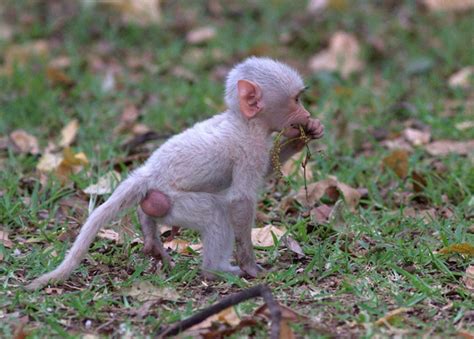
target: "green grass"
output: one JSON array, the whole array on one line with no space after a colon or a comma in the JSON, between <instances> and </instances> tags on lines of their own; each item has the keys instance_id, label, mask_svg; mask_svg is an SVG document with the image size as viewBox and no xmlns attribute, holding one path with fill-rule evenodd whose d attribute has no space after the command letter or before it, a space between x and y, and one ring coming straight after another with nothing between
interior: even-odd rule
<instances>
[{"instance_id":1,"label":"green grass","mask_svg":"<svg viewBox=\"0 0 474 339\"><path fill-rule=\"evenodd\" d=\"M0 137L20 128L36 136L42 149L52 140L57 142L60 129L74 117L80 121L80 130L72 150L85 153L92 165L73 176L65 187L56 177L42 178L35 169L39 157L3 150L0 154L0 226L9 233L13 247L0 246L0 336L11 338L21 317L29 316L24 330L32 337L77 336L86 333L144 336L192 314L226 294L257 283L268 283L280 302L296 310L338 335L381 336L454 335L461 330L474 332L473 297L462 281L466 268L474 263L472 257L438 254L437 250L455 243L474 243L474 235L467 230L473 223L474 172L472 158L457 156L431 157L421 148L409 154L409 171L422 172L428 184L422 193L400 202L400 195L411 190L410 179L402 180L380 165L390 152L373 137L374 131L401 132L409 120L431 127L433 139L473 140L474 129L457 130L455 124L473 119L474 98L469 91L448 88L447 80L452 73L473 63L474 12L455 14L428 13L413 1L403 1L391 7L380 2L358 1L339 10L329 10L318 18L305 17L306 2L277 0L236 6L245 9L240 15L214 17L205 10L204 1L194 1L183 9L196 12L195 26L211 24L217 27L217 37L202 48L186 45L185 32L173 26L177 6L165 1L163 25L144 28L120 24L110 12L84 8L58 23L53 15L41 22L39 5L34 1L7 2L9 16L4 19L16 29L11 42L0 41L0 63L10 45L46 38L51 44L49 56L18 65L10 76L0 76ZM177 265L168 273L155 270L129 235L121 245L102 239L95 240L88 258L57 294L52 291L27 292L21 288L29 280L55 267L71 244L71 237L57 238L68 230L77 231L85 219L85 212L66 208L67 216L59 217L63 201L77 197L87 207L87 199L80 191L114 166L107 160L122 159L128 154L120 146L127 137L113 132L123 108L130 102L139 106L142 123L163 134L173 134L223 109L223 83L211 76L216 65L229 66L251 54L260 53L291 62L304 71L309 58L327 45L328 38L337 30L353 31L361 42L367 65L361 74L344 79L334 73L304 74L310 89L305 98L309 110L326 125L325 150L310 166L316 181L332 175L351 186L368 188L369 193L354 213L345 213L346 232L337 232L326 225L316 226L300 205L291 214L281 211L276 191L285 196L303 186L301 178L290 178L289 186L269 184L262 193L261 209L273 216L273 225L286 227L307 256L300 260L283 246L257 251L258 260L269 272L257 280L232 279L204 286L199 276L200 256L172 254ZM143 303L121 292L140 281L150 281L155 287L172 287L180 296L179 302L165 301L155 304L143 319L135 314ZM51 85L44 70L49 59L62 55L72 58L67 73L76 83L71 89ZM92 54L121 67L117 90L102 92L104 71L92 71L88 59ZM404 216L403 209L410 207L437 209L436 217L428 222ZM193 72L198 81L193 83L173 76L170 69L178 64ZM400 307L410 308L387 327L373 322ZM126 62L130 56L142 57L149 53L152 69L132 68ZM312 337L324 336L320 331L295 324L295 333ZM139 224L133 212L118 225L138 230ZM238 306L239 314L250 315L259 301L251 301ZM367 42L371 36L383 40L384 50L379 54ZM266 335L266 327L255 327L238 333L260 337ZM191 241L199 241L195 233L186 230L179 236ZM289 45L280 43L280 34L289 32L293 37ZM446 166L444 174L433 171L434 159ZM140 163L117 166L125 174ZM441 209L449 208L453 216L442 218Z\"/></svg>"}]
</instances>

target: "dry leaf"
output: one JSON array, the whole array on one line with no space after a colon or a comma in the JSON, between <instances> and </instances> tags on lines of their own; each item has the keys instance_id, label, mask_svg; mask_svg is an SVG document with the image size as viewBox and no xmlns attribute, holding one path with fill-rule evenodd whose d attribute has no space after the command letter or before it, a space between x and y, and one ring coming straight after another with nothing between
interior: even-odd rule
<instances>
[{"instance_id":1,"label":"dry leaf","mask_svg":"<svg viewBox=\"0 0 474 339\"><path fill-rule=\"evenodd\" d=\"M151 300L160 299L172 301L176 301L180 298L175 289L167 287L164 288L160 287L156 287L147 281L138 281L133 284L130 288L124 290L123 293L124 295L136 298L139 301L143 302Z\"/></svg>"},{"instance_id":2,"label":"dry leaf","mask_svg":"<svg viewBox=\"0 0 474 339\"><path fill-rule=\"evenodd\" d=\"M310 0L308 3L307 10L312 14L317 14L321 13L327 8L329 0Z\"/></svg>"},{"instance_id":3,"label":"dry leaf","mask_svg":"<svg viewBox=\"0 0 474 339\"><path fill-rule=\"evenodd\" d=\"M300 160L301 156L300 154L296 154L292 157L281 166L281 173L285 176L295 175L300 178L303 178L305 174ZM310 169L311 166L307 166L306 169L306 179L308 182L313 181L313 174L311 170Z\"/></svg>"},{"instance_id":4,"label":"dry leaf","mask_svg":"<svg viewBox=\"0 0 474 339\"><path fill-rule=\"evenodd\" d=\"M207 318L203 321L191 327L188 331L193 331L210 328L213 326L213 323L223 323L228 325L232 327L238 326L241 321L234 309L234 307L229 307L216 314L213 315Z\"/></svg>"},{"instance_id":5,"label":"dry leaf","mask_svg":"<svg viewBox=\"0 0 474 339\"><path fill-rule=\"evenodd\" d=\"M49 46L47 41L43 40L38 40L36 41L30 42L20 45L13 45L6 49L4 56L4 65L2 69L0 69L0 73L11 74L14 68L15 64L21 66L26 64L32 57L45 56L49 53Z\"/></svg>"},{"instance_id":6,"label":"dry leaf","mask_svg":"<svg viewBox=\"0 0 474 339\"><path fill-rule=\"evenodd\" d=\"M287 306L280 304L279 303L279 307L281 312L281 317L282 321L283 319L287 320L291 322L307 322L310 320L308 317L301 314L295 311ZM271 315L266 303L260 307L254 312L254 316L262 316L268 320L271 320Z\"/></svg>"},{"instance_id":7,"label":"dry leaf","mask_svg":"<svg viewBox=\"0 0 474 339\"><path fill-rule=\"evenodd\" d=\"M411 175L412 177L413 188L414 192L418 193L423 192L427 185L427 182L424 175L419 172L415 171L413 171Z\"/></svg>"},{"instance_id":8,"label":"dry leaf","mask_svg":"<svg viewBox=\"0 0 474 339\"><path fill-rule=\"evenodd\" d=\"M462 131L467 130L473 128L474 128L474 121L465 121L463 122L458 123L454 126L459 130Z\"/></svg>"},{"instance_id":9,"label":"dry leaf","mask_svg":"<svg viewBox=\"0 0 474 339\"><path fill-rule=\"evenodd\" d=\"M388 156L383 159L383 166L389 168L395 172L397 176L403 179L408 175L408 152L405 150L395 150Z\"/></svg>"},{"instance_id":10,"label":"dry leaf","mask_svg":"<svg viewBox=\"0 0 474 339\"><path fill-rule=\"evenodd\" d=\"M474 246L468 243L460 243L456 244L453 244L447 247L442 248L439 252L439 253L444 254L449 254L454 253L467 255L472 256L474 256Z\"/></svg>"},{"instance_id":11,"label":"dry leaf","mask_svg":"<svg viewBox=\"0 0 474 339\"><path fill-rule=\"evenodd\" d=\"M111 193L116 184L121 180L121 174L114 170L108 172L104 175L99 178L97 183L90 185L86 188L84 190L85 193L91 195L102 195Z\"/></svg>"},{"instance_id":12,"label":"dry leaf","mask_svg":"<svg viewBox=\"0 0 474 339\"><path fill-rule=\"evenodd\" d=\"M401 136L393 139L382 140L381 145L385 147L390 150L404 150L410 153L413 149L411 145L404 137Z\"/></svg>"},{"instance_id":13,"label":"dry leaf","mask_svg":"<svg viewBox=\"0 0 474 339\"><path fill-rule=\"evenodd\" d=\"M10 139L16 148L22 153L39 154L39 148L37 138L32 135L21 129L13 131L10 135Z\"/></svg>"},{"instance_id":14,"label":"dry leaf","mask_svg":"<svg viewBox=\"0 0 474 339\"><path fill-rule=\"evenodd\" d=\"M348 230L348 226L346 222L344 217L345 205L342 200L338 200L340 201L337 201L329 216L329 223L334 230L340 233L346 233Z\"/></svg>"},{"instance_id":15,"label":"dry leaf","mask_svg":"<svg viewBox=\"0 0 474 339\"><path fill-rule=\"evenodd\" d=\"M74 141L76 137L78 130L79 127L79 123L77 119L74 119L68 123L61 131L61 135L60 146L63 147L67 147L71 145Z\"/></svg>"},{"instance_id":16,"label":"dry leaf","mask_svg":"<svg viewBox=\"0 0 474 339\"><path fill-rule=\"evenodd\" d=\"M204 27L200 27L192 30L187 33L186 37L186 41L191 44L200 44L208 41L213 39L216 35L216 30L214 27L210 26L206 26Z\"/></svg>"},{"instance_id":17,"label":"dry leaf","mask_svg":"<svg viewBox=\"0 0 474 339\"><path fill-rule=\"evenodd\" d=\"M403 135L407 141L411 143L414 146L419 146L423 145L428 144L431 138L431 133L428 131L423 131L411 128L408 128L403 131Z\"/></svg>"},{"instance_id":18,"label":"dry leaf","mask_svg":"<svg viewBox=\"0 0 474 339\"><path fill-rule=\"evenodd\" d=\"M183 67L184 66L177 65L171 69L171 74L176 77L179 78L186 80L190 82L197 82L198 78L193 72L188 69Z\"/></svg>"},{"instance_id":19,"label":"dry leaf","mask_svg":"<svg viewBox=\"0 0 474 339\"><path fill-rule=\"evenodd\" d=\"M49 60L48 67L50 67L56 69L64 69L68 68L71 64L71 59L67 56L63 55L55 58L50 61Z\"/></svg>"},{"instance_id":20,"label":"dry leaf","mask_svg":"<svg viewBox=\"0 0 474 339\"><path fill-rule=\"evenodd\" d=\"M417 219L422 219L425 224L429 224L433 222L433 220L436 220L436 210L433 208L418 210L412 207L408 207L403 210L403 216L412 218Z\"/></svg>"},{"instance_id":21,"label":"dry leaf","mask_svg":"<svg viewBox=\"0 0 474 339\"><path fill-rule=\"evenodd\" d=\"M1 22L0 25L0 40L9 41L12 37L14 32L13 28L9 25L3 22Z\"/></svg>"},{"instance_id":22,"label":"dry leaf","mask_svg":"<svg viewBox=\"0 0 474 339\"><path fill-rule=\"evenodd\" d=\"M39 171L44 172L49 172L53 171L58 168L64 157L60 154L46 153L41 156L41 157L36 167Z\"/></svg>"},{"instance_id":23,"label":"dry leaf","mask_svg":"<svg viewBox=\"0 0 474 339\"><path fill-rule=\"evenodd\" d=\"M305 206L312 206L318 201L326 194L335 192L331 189L334 187L341 192L346 202L351 209L355 209L359 202L360 198L360 193L355 189L343 183L338 181L336 177L329 177L328 179L322 180L315 183L310 183L307 187L308 194L306 198L306 191L304 187L300 188L295 197L296 200L301 204Z\"/></svg>"},{"instance_id":24,"label":"dry leaf","mask_svg":"<svg viewBox=\"0 0 474 339\"><path fill-rule=\"evenodd\" d=\"M120 234L117 232L111 229L101 229L98 234L98 237L102 239L110 240L116 243L117 244L122 244L123 242L123 240Z\"/></svg>"},{"instance_id":25,"label":"dry leaf","mask_svg":"<svg viewBox=\"0 0 474 339\"><path fill-rule=\"evenodd\" d=\"M14 244L13 243L9 238L9 235L7 231L3 230L0 229L0 243L3 244L4 247L8 248L12 248Z\"/></svg>"},{"instance_id":26,"label":"dry leaf","mask_svg":"<svg viewBox=\"0 0 474 339\"><path fill-rule=\"evenodd\" d=\"M298 258L303 258L306 256L305 255L301 247L297 241L291 237L289 236L284 236L282 239L283 242L286 247L291 251L296 254Z\"/></svg>"},{"instance_id":27,"label":"dry leaf","mask_svg":"<svg viewBox=\"0 0 474 339\"><path fill-rule=\"evenodd\" d=\"M62 295L64 291L62 288L48 287L44 289L44 292L49 295Z\"/></svg>"},{"instance_id":28,"label":"dry leaf","mask_svg":"<svg viewBox=\"0 0 474 339\"><path fill-rule=\"evenodd\" d=\"M136 24L142 26L159 23L161 20L161 15L160 0L116 0L104 2L104 4L111 6L118 10L122 15L122 19L126 22Z\"/></svg>"},{"instance_id":29,"label":"dry leaf","mask_svg":"<svg viewBox=\"0 0 474 339\"><path fill-rule=\"evenodd\" d=\"M180 239L173 238L172 240L164 242L163 245L165 249L170 249L180 254L185 254L189 255L192 252L188 249L191 249L196 252L199 252L202 248L202 244L198 243L199 244L192 244L187 241Z\"/></svg>"},{"instance_id":30,"label":"dry leaf","mask_svg":"<svg viewBox=\"0 0 474 339\"><path fill-rule=\"evenodd\" d=\"M470 9L474 7L474 0L421 0L427 8L432 11L464 11Z\"/></svg>"},{"instance_id":31,"label":"dry leaf","mask_svg":"<svg viewBox=\"0 0 474 339\"><path fill-rule=\"evenodd\" d=\"M88 165L88 160L86 156L83 152L77 153L73 153L69 147L64 149L62 154L58 154L48 153L43 154L38 163L36 167L39 171L44 172L55 172L55 173L64 184L69 175L73 173L77 173L82 170L83 166Z\"/></svg>"},{"instance_id":32,"label":"dry leaf","mask_svg":"<svg viewBox=\"0 0 474 339\"><path fill-rule=\"evenodd\" d=\"M272 225L268 225L262 228L253 228L251 238L252 238L252 242L255 246L268 247L275 245L272 234L272 232L278 241L286 232L286 230L278 228Z\"/></svg>"},{"instance_id":33,"label":"dry leaf","mask_svg":"<svg viewBox=\"0 0 474 339\"><path fill-rule=\"evenodd\" d=\"M330 206L324 204L315 208L311 209L310 214L317 224L324 224L328 222L330 214L331 214L333 208Z\"/></svg>"},{"instance_id":34,"label":"dry leaf","mask_svg":"<svg viewBox=\"0 0 474 339\"><path fill-rule=\"evenodd\" d=\"M334 33L330 40L329 48L312 57L309 62L309 67L313 72L326 71L339 71L343 77L347 77L353 73L361 71L364 67L364 63L360 55L360 47L356 38L351 34L339 31L339 32Z\"/></svg>"},{"instance_id":35,"label":"dry leaf","mask_svg":"<svg viewBox=\"0 0 474 339\"><path fill-rule=\"evenodd\" d=\"M102 80L101 87L102 92L107 93L112 91L115 89L117 81L116 80L116 76L115 71L114 71L110 69L108 70L107 70Z\"/></svg>"},{"instance_id":36,"label":"dry leaf","mask_svg":"<svg viewBox=\"0 0 474 339\"><path fill-rule=\"evenodd\" d=\"M128 127L132 126L137 120L140 114L140 113L137 107L133 104L129 104L127 105L126 105L120 117L120 123Z\"/></svg>"},{"instance_id":37,"label":"dry leaf","mask_svg":"<svg viewBox=\"0 0 474 339\"><path fill-rule=\"evenodd\" d=\"M458 87L466 89L470 87L471 83L471 79L474 75L474 67L465 67L450 76L448 83L450 87Z\"/></svg>"},{"instance_id":38,"label":"dry leaf","mask_svg":"<svg viewBox=\"0 0 474 339\"><path fill-rule=\"evenodd\" d=\"M114 128L114 133L118 133L131 130L139 117L140 113L136 106L133 104L127 104L124 109L120 117L120 121L118 125Z\"/></svg>"},{"instance_id":39,"label":"dry leaf","mask_svg":"<svg viewBox=\"0 0 474 339\"><path fill-rule=\"evenodd\" d=\"M67 87L74 85L74 80L67 75L64 71L58 68L48 67L46 70L46 75L48 79L51 83L53 85L61 85Z\"/></svg>"},{"instance_id":40,"label":"dry leaf","mask_svg":"<svg viewBox=\"0 0 474 339\"><path fill-rule=\"evenodd\" d=\"M86 156L83 152L73 153L71 149L67 147L63 151L63 158L59 165L55 171L59 178L64 182L66 181L70 174L80 172L84 166L90 164Z\"/></svg>"},{"instance_id":41,"label":"dry leaf","mask_svg":"<svg viewBox=\"0 0 474 339\"><path fill-rule=\"evenodd\" d=\"M426 150L430 155L437 156L442 156L447 155L451 153L462 155L467 155L474 152L474 140L464 141L443 140L439 140L431 143L426 146Z\"/></svg>"},{"instance_id":42,"label":"dry leaf","mask_svg":"<svg viewBox=\"0 0 474 339\"><path fill-rule=\"evenodd\" d=\"M376 321L375 322L376 325L380 326L388 323L389 324L392 319L397 316L404 313L408 312L411 309L402 307L397 309L396 309L389 312L384 316Z\"/></svg>"},{"instance_id":43,"label":"dry leaf","mask_svg":"<svg viewBox=\"0 0 474 339\"><path fill-rule=\"evenodd\" d=\"M282 319L280 323L280 339L292 339L296 338L296 337L293 331L289 325L287 320L283 319Z\"/></svg>"},{"instance_id":44,"label":"dry leaf","mask_svg":"<svg viewBox=\"0 0 474 339\"><path fill-rule=\"evenodd\" d=\"M474 292L474 265L470 265L466 270L466 273L464 279L464 283L467 289L471 291L472 292Z\"/></svg>"}]
</instances>

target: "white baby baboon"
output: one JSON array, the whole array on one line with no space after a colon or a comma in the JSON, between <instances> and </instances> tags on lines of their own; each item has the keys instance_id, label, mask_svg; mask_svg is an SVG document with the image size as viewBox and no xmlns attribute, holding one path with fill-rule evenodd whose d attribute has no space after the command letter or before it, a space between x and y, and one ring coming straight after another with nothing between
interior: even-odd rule
<instances>
[{"instance_id":1,"label":"white baby baboon","mask_svg":"<svg viewBox=\"0 0 474 339\"><path fill-rule=\"evenodd\" d=\"M286 64L267 58L250 57L232 69L226 79L225 99L227 110L190 128L171 138L154 152L144 165L134 171L116 189L107 201L93 211L82 228L71 249L61 264L54 270L37 278L26 287L30 289L38 289L49 283L66 279L80 263L99 230L122 210L138 204L138 213L144 236L144 251L167 262L169 258L158 236L157 224L177 225L199 231L202 237L203 249L202 269L205 276L212 279L215 271L229 272L238 275L246 274L255 278L260 269L256 262L251 239L251 230L255 217L258 192L267 174L271 172L270 155L272 144L272 133L282 131L285 138L293 138L299 135L301 125L310 138L315 139L322 137L324 128L320 121L312 118L300 101L300 97L305 88L301 76ZM296 139L281 148L280 160L282 164L305 145ZM230 263L235 242L237 267Z\"/></svg>"}]
</instances>

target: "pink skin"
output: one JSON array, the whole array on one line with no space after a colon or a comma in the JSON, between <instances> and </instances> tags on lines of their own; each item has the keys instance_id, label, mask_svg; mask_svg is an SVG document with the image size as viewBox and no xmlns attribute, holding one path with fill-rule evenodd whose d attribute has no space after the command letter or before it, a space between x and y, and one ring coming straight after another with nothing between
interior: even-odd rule
<instances>
[{"instance_id":1,"label":"pink skin","mask_svg":"<svg viewBox=\"0 0 474 339\"><path fill-rule=\"evenodd\" d=\"M171 206L168 198L161 191L157 190L150 190L145 197L140 203L141 209L142 207L143 212L149 216L157 218L158 217L162 217L166 215L169 210Z\"/></svg>"}]
</instances>

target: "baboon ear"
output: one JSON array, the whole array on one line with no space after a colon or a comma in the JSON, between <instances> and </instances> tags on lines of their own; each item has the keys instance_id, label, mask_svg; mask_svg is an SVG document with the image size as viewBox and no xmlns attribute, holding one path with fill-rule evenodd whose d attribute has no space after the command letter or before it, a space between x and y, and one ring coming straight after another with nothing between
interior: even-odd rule
<instances>
[{"instance_id":1,"label":"baboon ear","mask_svg":"<svg viewBox=\"0 0 474 339\"><path fill-rule=\"evenodd\" d=\"M251 81L247 80L239 80L237 85L238 89L238 93L240 109L243 115L248 119L255 117L263 108L262 97L262 92L259 86L255 83Z\"/></svg>"}]
</instances>

